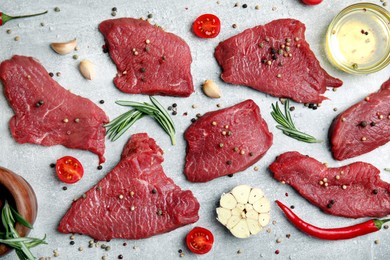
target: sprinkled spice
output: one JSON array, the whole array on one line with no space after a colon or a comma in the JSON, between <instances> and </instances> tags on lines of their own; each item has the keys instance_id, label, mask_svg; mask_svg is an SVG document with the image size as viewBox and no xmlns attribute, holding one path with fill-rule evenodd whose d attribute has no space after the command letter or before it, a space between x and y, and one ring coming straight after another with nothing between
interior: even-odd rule
<instances>
[{"instance_id":1,"label":"sprinkled spice","mask_svg":"<svg viewBox=\"0 0 390 260\"><path fill-rule=\"evenodd\" d=\"M253 152L249 152L249 156L253 156L254 155Z\"/></svg>"},{"instance_id":2,"label":"sprinkled spice","mask_svg":"<svg viewBox=\"0 0 390 260\"><path fill-rule=\"evenodd\" d=\"M296 207L293 205L291 205L290 208L293 209Z\"/></svg>"},{"instance_id":3,"label":"sprinkled spice","mask_svg":"<svg viewBox=\"0 0 390 260\"><path fill-rule=\"evenodd\" d=\"M114 11L112 11L111 14L111 16L115 17L116 16L116 12Z\"/></svg>"},{"instance_id":4,"label":"sprinkled spice","mask_svg":"<svg viewBox=\"0 0 390 260\"><path fill-rule=\"evenodd\" d=\"M376 194L374 195L378 194L378 190L376 189L374 189L373 192L373 194Z\"/></svg>"},{"instance_id":5,"label":"sprinkled spice","mask_svg":"<svg viewBox=\"0 0 390 260\"><path fill-rule=\"evenodd\" d=\"M64 186L62 188L64 191L68 189L66 188L68 187Z\"/></svg>"},{"instance_id":6,"label":"sprinkled spice","mask_svg":"<svg viewBox=\"0 0 390 260\"><path fill-rule=\"evenodd\" d=\"M280 252L281 251L277 250L276 249L275 254L279 254Z\"/></svg>"},{"instance_id":7,"label":"sprinkled spice","mask_svg":"<svg viewBox=\"0 0 390 260\"><path fill-rule=\"evenodd\" d=\"M63 121L64 123L68 123L69 119L68 121L68 118L64 118Z\"/></svg>"},{"instance_id":8,"label":"sprinkled spice","mask_svg":"<svg viewBox=\"0 0 390 260\"><path fill-rule=\"evenodd\" d=\"M20 40L20 36L16 36L14 39L15 41L19 41Z\"/></svg>"},{"instance_id":9,"label":"sprinkled spice","mask_svg":"<svg viewBox=\"0 0 390 260\"><path fill-rule=\"evenodd\" d=\"M217 122L213 121L211 124L214 126L218 125L217 124Z\"/></svg>"},{"instance_id":10,"label":"sprinkled spice","mask_svg":"<svg viewBox=\"0 0 390 260\"><path fill-rule=\"evenodd\" d=\"M161 209L158 209L157 213L159 216L163 215L163 213Z\"/></svg>"},{"instance_id":11,"label":"sprinkled spice","mask_svg":"<svg viewBox=\"0 0 390 260\"><path fill-rule=\"evenodd\" d=\"M54 10L56 12L60 12L60 8L59 7L55 7Z\"/></svg>"},{"instance_id":12,"label":"sprinkled spice","mask_svg":"<svg viewBox=\"0 0 390 260\"><path fill-rule=\"evenodd\" d=\"M237 28L237 24L233 24L232 27L233 28Z\"/></svg>"},{"instance_id":13,"label":"sprinkled spice","mask_svg":"<svg viewBox=\"0 0 390 260\"><path fill-rule=\"evenodd\" d=\"M343 190L347 189L347 186L346 185L342 185L342 189L345 189Z\"/></svg>"},{"instance_id":14,"label":"sprinkled spice","mask_svg":"<svg viewBox=\"0 0 390 260\"><path fill-rule=\"evenodd\" d=\"M233 177L233 174L229 174L226 176L230 177Z\"/></svg>"},{"instance_id":15,"label":"sprinkled spice","mask_svg":"<svg viewBox=\"0 0 390 260\"><path fill-rule=\"evenodd\" d=\"M58 77L62 76L61 75L61 72L57 72L56 75Z\"/></svg>"},{"instance_id":16,"label":"sprinkled spice","mask_svg":"<svg viewBox=\"0 0 390 260\"><path fill-rule=\"evenodd\" d=\"M57 165L55 163L51 163L50 166L52 168L53 168Z\"/></svg>"},{"instance_id":17,"label":"sprinkled spice","mask_svg":"<svg viewBox=\"0 0 390 260\"><path fill-rule=\"evenodd\" d=\"M135 206L132 205L130 208L131 211L134 211L135 210Z\"/></svg>"},{"instance_id":18,"label":"sprinkled spice","mask_svg":"<svg viewBox=\"0 0 390 260\"><path fill-rule=\"evenodd\" d=\"M223 143L219 143L219 147L222 148L224 147L224 144Z\"/></svg>"},{"instance_id":19,"label":"sprinkled spice","mask_svg":"<svg viewBox=\"0 0 390 260\"><path fill-rule=\"evenodd\" d=\"M192 123L196 122L196 120L197 119L193 118L191 120Z\"/></svg>"},{"instance_id":20,"label":"sprinkled spice","mask_svg":"<svg viewBox=\"0 0 390 260\"><path fill-rule=\"evenodd\" d=\"M11 29L7 29L6 32L7 34L11 34L12 30L11 32Z\"/></svg>"},{"instance_id":21,"label":"sprinkled spice","mask_svg":"<svg viewBox=\"0 0 390 260\"><path fill-rule=\"evenodd\" d=\"M43 100L39 100L35 105L37 107L39 107L43 105L44 103L44 101Z\"/></svg>"},{"instance_id":22,"label":"sprinkled spice","mask_svg":"<svg viewBox=\"0 0 390 260\"><path fill-rule=\"evenodd\" d=\"M291 234L286 234L286 238L288 238L288 240L291 236Z\"/></svg>"},{"instance_id":23,"label":"sprinkled spice","mask_svg":"<svg viewBox=\"0 0 390 260\"><path fill-rule=\"evenodd\" d=\"M366 141L368 139L366 137L362 137L361 140L362 141Z\"/></svg>"},{"instance_id":24,"label":"sprinkled spice","mask_svg":"<svg viewBox=\"0 0 390 260\"><path fill-rule=\"evenodd\" d=\"M370 125L371 126L375 126L377 124L375 122L371 122Z\"/></svg>"},{"instance_id":25,"label":"sprinkled spice","mask_svg":"<svg viewBox=\"0 0 390 260\"><path fill-rule=\"evenodd\" d=\"M50 77L53 77L54 75L51 71L49 74Z\"/></svg>"},{"instance_id":26,"label":"sprinkled spice","mask_svg":"<svg viewBox=\"0 0 390 260\"><path fill-rule=\"evenodd\" d=\"M277 240L276 238L276 243L281 243L282 241L279 237Z\"/></svg>"},{"instance_id":27,"label":"sprinkled spice","mask_svg":"<svg viewBox=\"0 0 390 260\"><path fill-rule=\"evenodd\" d=\"M257 167L256 165L254 168L254 171L258 171L259 169L258 165Z\"/></svg>"},{"instance_id":28,"label":"sprinkled spice","mask_svg":"<svg viewBox=\"0 0 390 260\"><path fill-rule=\"evenodd\" d=\"M117 11L117 7L113 7L112 10L113 11L117 12L115 11Z\"/></svg>"},{"instance_id":29,"label":"sprinkled spice","mask_svg":"<svg viewBox=\"0 0 390 260\"><path fill-rule=\"evenodd\" d=\"M157 192L157 190L153 188L151 192L153 193L151 194L156 194Z\"/></svg>"},{"instance_id":30,"label":"sprinkled spice","mask_svg":"<svg viewBox=\"0 0 390 260\"><path fill-rule=\"evenodd\" d=\"M379 244L381 242L379 240L375 240L374 242L375 244Z\"/></svg>"},{"instance_id":31,"label":"sprinkled spice","mask_svg":"<svg viewBox=\"0 0 390 260\"><path fill-rule=\"evenodd\" d=\"M243 8L247 8L249 6L247 4L243 4L242 7Z\"/></svg>"},{"instance_id":32,"label":"sprinkled spice","mask_svg":"<svg viewBox=\"0 0 390 260\"><path fill-rule=\"evenodd\" d=\"M104 167L102 165L98 165L97 168L99 170L100 170Z\"/></svg>"},{"instance_id":33,"label":"sprinkled spice","mask_svg":"<svg viewBox=\"0 0 390 260\"><path fill-rule=\"evenodd\" d=\"M233 163L231 162L233 161L230 160L226 161L227 166L228 165L231 165Z\"/></svg>"},{"instance_id":34,"label":"sprinkled spice","mask_svg":"<svg viewBox=\"0 0 390 260\"><path fill-rule=\"evenodd\" d=\"M76 54L71 57L75 60L79 59L78 58L78 54L77 56Z\"/></svg>"},{"instance_id":35,"label":"sprinkled spice","mask_svg":"<svg viewBox=\"0 0 390 260\"><path fill-rule=\"evenodd\" d=\"M140 70L140 72L144 73L146 70L143 66Z\"/></svg>"},{"instance_id":36,"label":"sprinkled spice","mask_svg":"<svg viewBox=\"0 0 390 260\"><path fill-rule=\"evenodd\" d=\"M359 125L362 127L366 127L368 125L367 121L361 121Z\"/></svg>"},{"instance_id":37,"label":"sprinkled spice","mask_svg":"<svg viewBox=\"0 0 390 260\"><path fill-rule=\"evenodd\" d=\"M74 245L75 243L76 242L72 240L71 242L70 240L70 245Z\"/></svg>"},{"instance_id":38,"label":"sprinkled spice","mask_svg":"<svg viewBox=\"0 0 390 260\"><path fill-rule=\"evenodd\" d=\"M123 255L118 255L118 259L123 259Z\"/></svg>"}]
</instances>

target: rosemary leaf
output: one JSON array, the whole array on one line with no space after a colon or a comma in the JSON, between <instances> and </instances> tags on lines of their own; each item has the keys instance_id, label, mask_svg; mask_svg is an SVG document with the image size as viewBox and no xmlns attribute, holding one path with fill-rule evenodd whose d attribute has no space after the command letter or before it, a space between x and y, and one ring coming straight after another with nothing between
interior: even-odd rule
<instances>
[{"instance_id":1,"label":"rosemary leaf","mask_svg":"<svg viewBox=\"0 0 390 260\"><path fill-rule=\"evenodd\" d=\"M174 124L172 119L169 114L164 108L154 97L149 97L152 104L145 102L142 103L138 102L119 100L114 103L119 104L117 105L132 107L131 110L117 117L104 126L108 129L107 130L106 134L111 141L115 141L127 131L133 124L144 116L147 115L155 119L155 120L163 129L170 137L172 145L176 145L175 133L176 133Z\"/></svg>"},{"instance_id":2,"label":"rosemary leaf","mask_svg":"<svg viewBox=\"0 0 390 260\"><path fill-rule=\"evenodd\" d=\"M30 229L33 229L33 226L20 215L16 210L11 207L10 207L12 214L15 218L15 220L24 226Z\"/></svg>"},{"instance_id":3,"label":"rosemary leaf","mask_svg":"<svg viewBox=\"0 0 390 260\"><path fill-rule=\"evenodd\" d=\"M271 115L274 119L279 125L275 126L279 129L286 135L299 141L310 143L319 143L323 141L319 140L312 136L301 131L296 128L291 116L289 104L290 103L287 99L284 105L284 115L281 109L280 109L277 101L275 105L273 103L272 106L272 110Z\"/></svg>"}]
</instances>

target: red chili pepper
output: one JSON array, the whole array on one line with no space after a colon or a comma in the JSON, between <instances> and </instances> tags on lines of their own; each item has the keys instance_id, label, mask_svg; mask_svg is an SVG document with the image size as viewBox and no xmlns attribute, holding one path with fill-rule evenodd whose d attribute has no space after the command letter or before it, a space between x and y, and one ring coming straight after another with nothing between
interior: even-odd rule
<instances>
[{"instance_id":1,"label":"red chili pepper","mask_svg":"<svg viewBox=\"0 0 390 260\"><path fill-rule=\"evenodd\" d=\"M0 12L0 26L1 26L10 20L15 19L30 17L36 16L44 14L45 14L49 11L44 11L44 12L33 14L25 15L15 16L11 16L4 13Z\"/></svg>"},{"instance_id":2,"label":"red chili pepper","mask_svg":"<svg viewBox=\"0 0 390 260\"><path fill-rule=\"evenodd\" d=\"M380 219L372 219L362 223L350 226L339 228L322 228L314 226L306 222L301 219L289 208L280 202L281 201L276 200L277 205L280 207L292 224L303 232L307 234L320 239L331 240L337 240L348 239L356 237L374 232L379 231L384 223L390 221L390 219L378 220Z\"/></svg>"}]
</instances>

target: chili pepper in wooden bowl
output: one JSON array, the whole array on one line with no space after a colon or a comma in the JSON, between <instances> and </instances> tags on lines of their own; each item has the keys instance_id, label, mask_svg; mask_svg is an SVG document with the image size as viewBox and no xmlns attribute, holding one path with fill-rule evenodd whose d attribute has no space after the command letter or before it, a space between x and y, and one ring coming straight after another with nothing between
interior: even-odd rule
<instances>
[{"instance_id":1,"label":"chili pepper in wooden bowl","mask_svg":"<svg viewBox=\"0 0 390 260\"><path fill-rule=\"evenodd\" d=\"M376 219L371 219L367 221L355 225L338 228L323 228L317 227L304 221L297 216L291 209L282 203L280 201L276 200L277 205L281 208L290 222L297 228L303 232L309 235L320 239L329 240L337 240L348 239L368 234L374 232L379 231L384 223L390 221L390 219L382 219L384 220Z\"/></svg>"},{"instance_id":2,"label":"chili pepper in wooden bowl","mask_svg":"<svg viewBox=\"0 0 390 260\"><path fill-rule=\"evenodd\" d=\"M15 19L30 17L46 14L48 12L46 9L46 11L39 13L31 14L27 15L11 16L4 13L0 12L0 26L1 26L10 20Z\"/></svg>"}]
</instances>

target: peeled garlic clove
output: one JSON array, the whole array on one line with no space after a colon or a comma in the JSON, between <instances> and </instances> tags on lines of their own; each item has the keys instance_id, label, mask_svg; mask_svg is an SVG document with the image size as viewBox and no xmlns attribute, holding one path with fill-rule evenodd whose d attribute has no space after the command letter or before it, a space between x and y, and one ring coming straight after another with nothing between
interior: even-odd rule
<instances>
[{"instance_id":1,"label":"peeled garlic clove","mask_svg":"<svg viewBox=\"0 0 390 260\"><path fill-rule=\"evenodd\" d=\"M94 65L91 61L85 59L81 61L79 65L79 69L81 73L85 79L92 80L94 77L95 79L96 74L95 70Z\"/></svg>"},{"instance_id":2,"label":"peeled garlic clove","mask_svg":"<svg viewBox=\"0 0 390 260\"><path fill-rule=\"evenodd\" d=\"M231 192L236 199L238 203L240 203L244 205L248 202L249 196L251 189L251 187L247 185L240 185L236 187L231 191ZM242 207L244 208L246 206Z\"/></svg>"},{"instance_id":3,"label":"peeled garlic clove","mask_svg":"<svg viewBox=\"0 0 390 260\"><path fill-rule=\"evenodd\" d=\"M202 89L205 94L206 95L211 98L220 98L221 96L221 92L217 84L212 80L207 80L203 83L202 88Z\"/></svg>"},{"instance_id":4,"label":"peeled garlic clove","mask_svg":"<svg viewBox=\"0 0 390 260\"><path fill-rule=\"evenodd\" d=\"M77 45L77 40L75 39L72 40L67 42L65 42L51 43L50 45L53 50L57 53L63 55L67 54L73 51Z\"/></svg>"},{"instance_id":5,"label":"peeled garlic clove","mask_svg":"<svg viewBox=\"0 0 390 260\"><path fill-rule=\"evenodd\" d=\"M237 203L237 202L235 198L231 193L226 193L228 194L224 194L221 196L220 203L221 207L228 209L232 209L236 207Z\"/></svg>"},{"instance_id":6,"label":"peeled garlic clove","mask_svg":"<svg viewBox=\"0 0 390 260\"><path fill-rule=\"evenodd\" d=\"M226 225L232 214L231 215L231 210L219 207L219 208L216 209L218 217L217 220L224 225Z\"/></svg>"}]
</instances>

